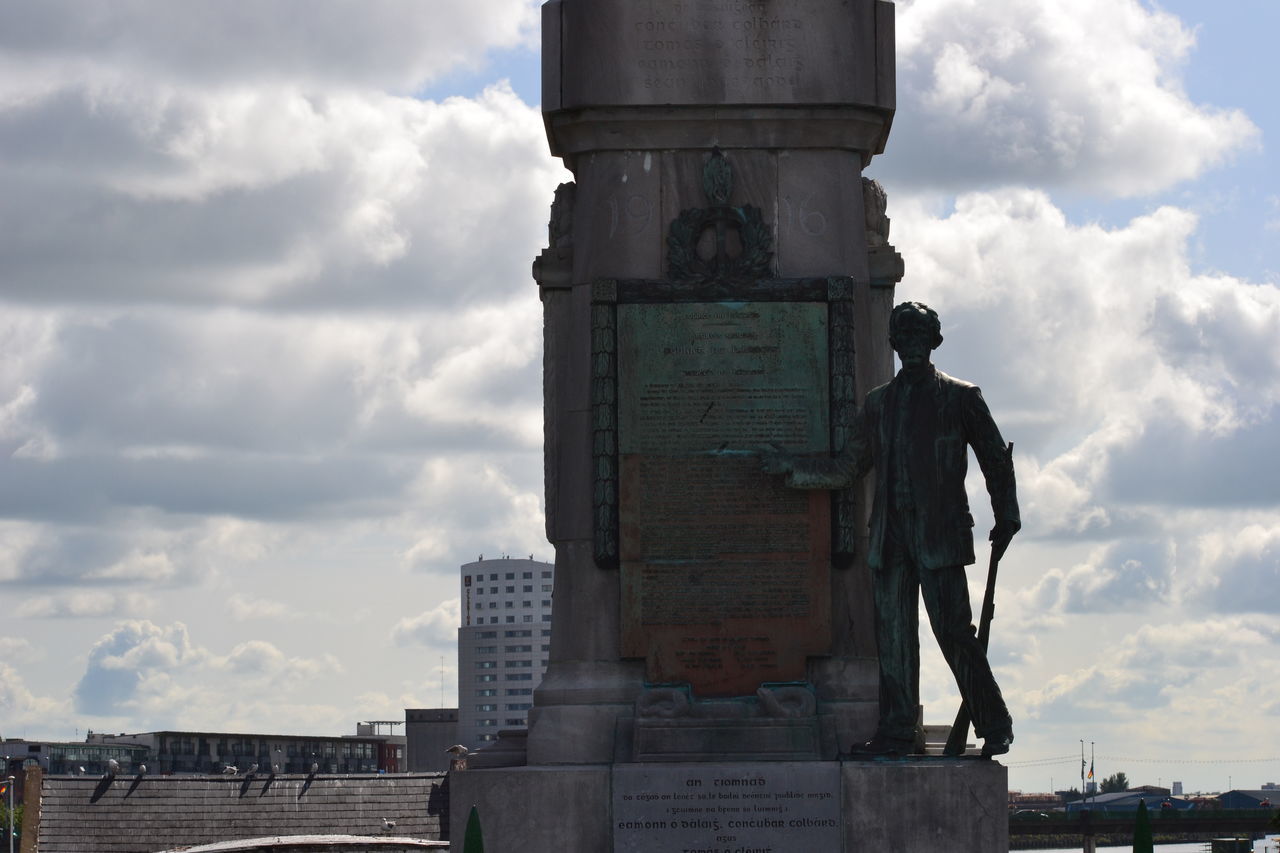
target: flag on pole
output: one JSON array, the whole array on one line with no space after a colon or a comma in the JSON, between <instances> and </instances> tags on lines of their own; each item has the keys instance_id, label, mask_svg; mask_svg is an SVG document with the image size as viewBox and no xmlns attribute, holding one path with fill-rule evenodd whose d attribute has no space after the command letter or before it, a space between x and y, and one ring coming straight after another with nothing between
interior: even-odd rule
<instances>
[{"instance_id":1,"label":"flag on pole","mask_svg":"<svg viewBox=\"0 0 1280 853\"><path fill-rule=\"evenodd\" d=\"M1087 777L1091 781L1094 777L1094 771L1093 764L1094 763L1090 762Z\"/></svg>"}]
</instances>

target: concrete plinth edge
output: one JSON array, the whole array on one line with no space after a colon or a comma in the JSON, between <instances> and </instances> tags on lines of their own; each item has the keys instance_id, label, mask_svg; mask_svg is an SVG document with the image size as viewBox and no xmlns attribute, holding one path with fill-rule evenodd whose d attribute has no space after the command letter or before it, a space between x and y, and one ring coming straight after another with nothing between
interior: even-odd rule
<instances>
[{"instance_id":1,"label":"concrete plinth edge","mask_svg":"<svg viewBox=\"0 0 1280 853\"><path fill-rule=\"evenodd\" d=\"M918 759L899 761L839 762L842 850L822 853L857 853L861 851L893 851L899 853L990 853L1008 849L1007 770L1002 764L977 759ZM456 827L450 850L462 851L462 833L472 804L479 810L486 850L531 853L612 853L614 765L580 765L459 771L450 774L451 827ZM790 766L829 772L833 762L799 762ZM749 761L722 765L740 774ZM655 765L615 765L619 767L639 767ZM793 853L779 848L774 853Z\"/></svg>"}]
</instances>

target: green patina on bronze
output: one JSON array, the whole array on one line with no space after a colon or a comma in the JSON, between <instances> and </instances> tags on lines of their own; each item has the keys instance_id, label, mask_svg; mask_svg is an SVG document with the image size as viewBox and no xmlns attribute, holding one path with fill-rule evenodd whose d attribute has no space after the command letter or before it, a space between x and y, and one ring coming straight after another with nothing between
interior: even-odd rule
<instances>
[{"instance_id":1,"label":"green patina on bronze","mask_svg":"<svg viewBox=\"0 0 1280 853\"><path fill-rule=\"evenodd\" d=\"M827 305L813 302L624 304L617 307L617 382L627 392L617 397L624 655L647 658L651 681L689 682L700 695L751 695L762 681L803 679L806 655L824 653L830 641L828 517L826 497L777 488L759 470L754 449L773 442L826 455L830 451Z\"/></svg>"},{"instance_id":2,"label":"green patina on bronze","mask_svg":"<svg viewBox=\"0 0 1280 853\"><path fill-rule=\"evenodd\" d=\"M840 489L852 487L874 468L876 475L867 560L873 572L881 704L877 737L863 747L863 755L900 754L909 751L915 738L919 697L918 597L922 596L942 652L950 665L978 736L987 738L984 755L1007 753L1012 737L1011 720L972 621L964 568L975 561L970 510L964 483L970 449L977 458L991 499L994 517L992 570L1020 525L1010 445L1006 445L978 388L935 369L929 354L943 342L937 313L918 302L897 305L890 318L890 341L904 366L894 380L869 392L848 441L836 456L824 459L803 458L786 452L765 455L763 469L788 475L787 484L798 489Z\"/></svg>"},{"instance_id":3,"label":"green patina on bronze","mask_svg":"<svg viewBox=\"0 0 1280 853\"><path fill-rule=\"evenodd\" d=\"M677 281L697 282L724 281L747 281L769 277L772 260L772 235L758 208L749 204L736 207L727 204L733 188L732 167L717 148L703 168L703 189L710 203L709 207L684 209L670 225L668 240L668 278ZM707 231L714 231L714 244L708 258L699 254L699 243ZM734 233L738 236L739 252L732 251L729 240Z\"/></svg>"}]
</instances>

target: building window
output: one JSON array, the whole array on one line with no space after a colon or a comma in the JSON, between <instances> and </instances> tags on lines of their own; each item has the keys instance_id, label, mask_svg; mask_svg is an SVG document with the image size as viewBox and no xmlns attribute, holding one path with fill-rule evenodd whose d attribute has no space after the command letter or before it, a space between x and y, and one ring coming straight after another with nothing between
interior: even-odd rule
<instances>
[{"instance_id":1,"label":"building window","mask_svg":"<svg viewBox=\"0 0 1280 853\"><path fill-rule=\"evenodd\" d=\"M496 609L497 607L497 602L495 601L490 601L487 606L491 609Z\"/></svg>"},{"instance_id":2,"label":"building window","mask_svg":"<svg viewBox=\"0 0 1280 853\"><path fill-rule=\"evenodd\" d=\"M514 615L511 615L506 617L506 622L509 623L514 623L515 619Z\"/></svg>"},{"instance_id":3,"label":"building window","mask_svg":"<svg viewBox=\"0 0 1280 853\"><path fill-rule=\"evenodd\" d=\"M509 673L504 677L508 681L532 681L532 673Z\"/></svg>"},{"instance_id":4,"label":"building window","mask_svg":"<svg viewBox=\"0 0 1280 853\"><path fill-rule=\"evenodd\" d=\"M497 725L497 720L492 718L482 718L477 720L477 725L483 727L491 727Z\"/></svg>"},{"instance_id":5,"label":"building window","mask_svg":"<svg viewBox=\"0 0 1280 853\"><path fill-rule=\"evenodd\" d=\"M509 600L505 602L505 608L510 609L514 608L514 602Z\"/></svg>"},{"instance_id":6,"label":"building window","mask_svg":"<svg viewBox=\"0 0 1280 853\"><path fill-rule=\"evenodd\" d=\"M505 652L511 653L512 652L532 652L532 645L506 645L504 648Z\"/></svg>"},{"instance_id":7,"label":"building window","mask_svg":"<svg viewBox=\"0 0 1280 853\"><path fill-rule=\"evenodd\" d=\"M515 592L515 588L512 584L512 586L509 586L505 587L505 592L509 594L511 594Z\"/></svg>"},{"instance_id":8,"label":"building window","mask_svg":"<svg viewBox=\"0 0 1280 853\"><path fill-rule=\"evenodd\" d=\"M553 588L553 584L542 584L542 592L552 592Z\"/></svg>"},{"instance_id":9,"label":"building window","mask_svg":"<svg viewBox=\"0 0 1280 853\"><path fill-rule=\"evenodd\" d=\"M496 624L499 622L499 618L496 616L491 616L489 622L490 620L490 624Z\"/></svg>"},{"instance_id":10,"label":"building window","mask_svg":"<svg viewBox=\"0 0 1280 853\"><path fill-rule=\"evenodd\" d=\"M482 674L477 677L478 682L492 682L497 680L496 674Z\"/></svg>"},{"instance_id":11,"label":"building window","mask_svg":"<svg viewBox=\"0 0 1280 853\"><path fill-rule=\"evenodd\" d=\"M486 688L484 689L478 689L476 692L477 696L486 697L495 696L497 693L496 689L492 688Z\"/></svg>"},{"instance_id":12,"label":"building window","mask_svg":"<svg viewBox=\"0 0 1280 853\"><path fill-rule=\"evenodd\" d=\"M541 621L548 622L552 621L552 618L550 614L545 614L541 616ZM549 636L549 631L544 631L544 635Z\"/></svg>"},{"instance_id":13,"label":"building window","mask_svg":"<svg viewBox=\"0 0 1280 853\"><path fill-rule=\"evenodd\" d=\"M497 594L499 588L495 587L491 587L490 590L490 594Z\"/></svg>"},{"instance_id":14,"label":"building window","mask_svg":"<svg viewBox=\"0 0 1280 853\"><path fill-rule=\"evenodd\" d=\"M531 614L527 614L522 617L522 622L533 622L533 617Z\"/></svg>"},{"instance_id":15,"label":"building window","mask_svg":"<svg viewBox=\"0 0 1280 853\"><path fill-rule=\"evenodd\" d=\"M482 712L490 712L498 710L496 704L489 703L487 704L476 704L476 710Z\"/></svg>"},{"instance_id":16,"label":"building window","mask_svg":"<svg viewBox=\"0 0 1280 853\"><path fill-rule=\"evenodd\" d=\"M533 585L522 585L522 592L528 593L533 591Z\"/></svg>"},{"instance_id":17,"label":"building window","mask_svg":"<svg viewBox=\"0 0 1280 853\"><path fill-rule=\"evenodd\" d=\"M505 579L508 580L514 580L515 576L514 572L509 572L505 574Z\"/></svg>"},{"instance_id":18,"label":"building window","mask_svg":"<svg viewBox=\"0 0 1280 853\"><path fill-rule=\"evenodd\" d=\"M517 629L515 630L508 630L504 632L505 637L510 638L531 637L532 634L531 630L525 629Z\"/></svg>"},{"instance_id":19,"label":"building window","mask_svg":"<svg viewBox=\"0 0 1280 853\"><path fill-rule=\"evenodd\" d=\"M506 706L506 710L511 711L524 711L529 709L532 707L531 703L508 703Z\"/></svg>"},{"instance_id":20,"label":"building window","mask_svg":"<svg viewBox=\"0 0 1280 853\"><path fill-rule=\"evenodd\" d=\"M522 718L507 718L505 722L506 725L515 726L524 726L527 722Z\"/></svg>"},{"instance_id":21,"label":"building window","mask_svg":"<svg viewBox=\"0 0 1280 853\"><path fill-rule=\"evenodd\" d=\"M541 629L541 636L546 637L550 637L551 633L550 629ZM548 619L544 616L544 620Z\"/></svg>"},{"instance_id":22,"label":"building window","mask_svg":"<svg viewBox=\"0 0 1280 853\"><path fill-rule=\"evenodd\" d=\"M544 668L548 666L549 664L549 660L547 659L542 659L541 662L541 666Z\"/></svg>"},{"instance_id":23,"label":"building window","mask_svg":"<svg viewBox=\"0 0 1280 853\"><path fill-rule=\"evenodd\" d=\"M497 631L485 631L476 633L479 639L496 639L497 635Z\"/></svg>"},{"instance_id":24,"label":"building window","mask_svg":"<svg viewBox=\"0 0 1280 853\"><path fill-rule=\"evenodd\" d=\"M496 667L496 661L490 660L486 660L482 661L476 661L476 669L488 669Z\"/></svg>"},{"instance_id":25,"label":"building window","mask_svg":"<svg viewBox=\"0 0 1280 853\"><path fill-rule=\"evenodd\" d=\"M549 600L541 600L541 606L545 608L551 606L551 600L547 599Z\"/></svg>"},{"instance_id":26,"label":"building window","mask_svg":"<svg viewBox=\"0 0 1280 853\"><path fill-rule=\"evenodd\" d=\"M552 578L552 572L545 570L541 572L541 578Z\"/></svg>"},{"instance_id":27,"label":"building window","mask_svg":"<svg viewBox=\"0 0 1280 853\"><path fill-rule=\"evenodd\" d=\"M488 734L482 734L478 736L478 740L486 742L491 742L496 740L496 735Z\"/></svg>"},{"instance_id":28,"label":"building window","mask_svg":"<svg viewBox=\"0 0 1280 853\"><path fill-rule=\"evenodd\" d=\"M498 576L497 573L492 573L488 576L490 581L494 581L498 580Z\"/></svg>"},{"instance_id":29,"label":"building window","mask_svg":"<svg viewBox=\"0 0 1280 853\"><path fill-rule=\"evenodd\" d=\"M504 663L505 668L528 668L532 667L532 660L524 659L522 660L509 660Z\"/></svg>"},{"instance_id":30,"label":"building window","mask_svg":"<svg viewBox=\"0 0 1280 853\"><path fill-rule=\"evenodd\" d=\"M542 644L541 647L541 651L545 652L549 652L550 648L550 644Z\"/></svg>"},{"instance_id":31,"label":"building window","mask_svg":"<svg viewBox=\"0 0 1280 853\"><path fill-rule=\"evenodd\" d=\"M532 688L507 688L504 693L508 696L524 696L531 695L532 691Z\"/></svg>"},{"instance_id":32,"label":"building window","mask_svg":"<svg viewBox=\"0 0 1280 853\"><path fill-rule=\"evenodd\" d=\"M522 575L522 579L531 579L533 576L532 572L523 572Z\"/></svg>"}]
</instances>

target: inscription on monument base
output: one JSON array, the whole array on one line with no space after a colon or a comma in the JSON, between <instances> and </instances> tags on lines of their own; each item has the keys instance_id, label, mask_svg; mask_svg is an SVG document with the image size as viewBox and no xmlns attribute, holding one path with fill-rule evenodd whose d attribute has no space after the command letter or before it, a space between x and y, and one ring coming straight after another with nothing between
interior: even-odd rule
<instances>
[{"instance_id":1,"label":"inscription on monument base","mask_svg":"<svg viewBox=\"0 0 1280 853\"><path fill-rule=\"evenodd\" d=\"M828 418L827 307L818 303L723 303L622 305L618 308L620 553L623 574L623 654L647 659L647 678L654 682L689 682L700 696L752 695L761 682L803 680L806 656L829 649L829 501L824 493L790 490L761 472L755 450L777 444L793 451L825 452L829 449Z\"/></svg>"},{"instance_id":2,"label":"inscription on monument base","mask_svg":"<svg viewBox=\"0 0 1280 853\"><path fill-rule=\"evenodd\" d=\"M838 764L828 762L781 762L767 765L716 764L618 765L613 769L613 851L617 853L785 853L789 851L833 851L841 849L840 785Z\"/></svg>"},{"instance_id":3,"label":"inscription on monument base","mask_svg":"<svg viewBox=\"0 0 1280 853\"><path fill-rule=\"evenodd\" d=\"M872 3L833 3L828 0L590 0L566 5L565 39L577 48L566 53L563 79L565 106L618 103L641 104L757 103L762 104L876 102L875 12Z\"/></svg>"}]
</instances>

